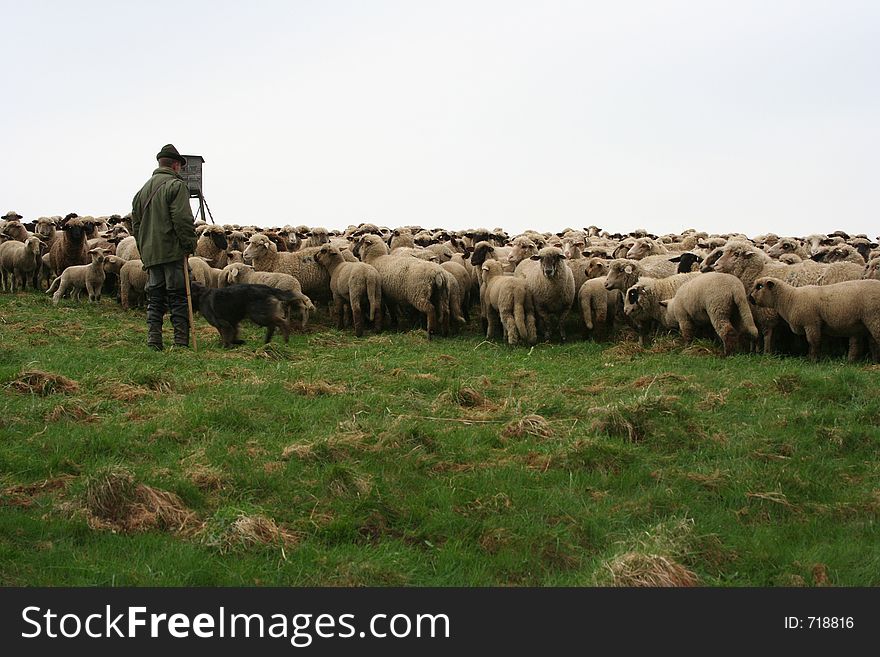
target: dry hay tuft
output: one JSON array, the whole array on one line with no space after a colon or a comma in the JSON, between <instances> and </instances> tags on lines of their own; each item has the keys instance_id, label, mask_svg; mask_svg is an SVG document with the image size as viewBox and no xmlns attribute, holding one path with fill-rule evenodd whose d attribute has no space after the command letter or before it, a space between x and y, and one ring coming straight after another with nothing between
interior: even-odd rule
<instances>
[{"instance_id":1,"label":"dry hay tuft","mask_svg":"<svg viewBox=\"0 0 880 657\"><path fill-rule=\"evenodd\" d=\"M623 341L603 350L603 355L615 358L627 358L644 353L645 351L636 341Z\"/></svg>"},{"instance_id":2,"label":"dry hay tuft","mask_svg":"<svg viewBox=\"0 0 880 657\"><path fill-rule=\"evenodd\" d=\"M650 397L642 396L630 402L619 402L607 406L588 409L590 413L598 416L591 425L592 430L627 439L631 442L639 442L647 437L656 418L661 415L675 415L677 411L675 407L678 397L672 396L662 396Z\"/></svg>"},{"instance_id":3,"label":"dry hay tuft","mask_svg":"<svg viewBox=\"0 0 880 657\"><path fill-rule=\"evenodd\" d=\"M187 471L187 475L190 481L199 489L203 491L221 490L226 485L226 477L219 469L211 466L203 465L194 465Z\"/></svg>"},{"instance_id":4,"label":"dry hay tuft","mask_svg":"<svg viewBox=\"0 0 880 657\"><path fill-rule=\"evenodd\" d=\"M815 586L822 587L832 586L832 582L828 574L826 565L821 563L813 564L812 571L812 575Z\"/></svg>"},{"instance_id":5,"label":"dry hay tuft","mask_svg":"<svg viewBox=\"0 0 880 657\"><path fill-rule=\"evenodd\" d=\"M295 444L292 444L284 448L281 455L282 460L288 460L293 457L295 457L301 460L310 460L315 458L315 453L314 444L310 443L299 443Z\"/></svg>"},{"instance_id":6,"label":"dry hay tuft","mask_svg":"<svg viewBox=\"0 0 880 657\"><path fill-rule=\"evenodd\" d=\"M531 414L509 423L502 430L500 435L504 438L519 438L526 435L533 436L539 438L549 438L553 436L553 431L548 421L540 415L535 414Z\"/></svg>"},{"instance_id":7,"label":"dry hay tuft","mask_svg":"<svg viewBox=\"0 0 880 657\"><path fill-rule=\"evenodd\" d=\"M39 370L27 370L20 373L18 378L9 383L9 388L25 394L36 394L40 396L45 396L56 393L64 394L77 392L80 386L78 382L64 376Z\"/></svg>"},{"instance_id":8,"label":"dry hay tuft","mask_svg":"<svg viewBox=\"0 0 880 657\"><path fill-rule=\"evenodd\" d=\"M262 546L274 545L283 548L293 548L302 540L302 534L290 530L279 525L271 518L260 513L234 512L230 518L219 514L207 524L202 532L202 542L224 554L239 549Z\"/></svg>"},{"instance_id":9,"label":"dry hay tuft","mask_svg":"<svg viewBox=\"0 0 880 657\"><path fill-rule=\"evenodd\" d=\"M514 537L512 533L509 529L502 527L498 527L486 531L480 538L478 542L482 550L486 553L492 555L496 554L503 548L511 543Z\"/></svg>"},{"instance_id":10,"label":"dry hay tuft","mask_svg":"<svg viewBox=\"0 0 880 657\"><path fill-rule=\"evenodd\" d=\"M85 504L89 517L89 525L96 529L109 529L125 532L136 532L154 529L161 529L179 533L192 532L198 525L195 514L187 508L176 494L137 483L132 474L123 468L111 467L90 478L86 485Z\"/></svg>"},{"instance_id":11,"label":"dry hay tuft","mask_svg":"<svg viewBox=\"0 0 880 657\"><path fill-rule=\"evenodd\" d=\"M440 379L436 375L428 373L418 373L412 375L412 378L421 380L432 381L437 381Z\"/></svg>"},{"instance_id":12,"label":"dry hay tuft","mask_svg":"<svg viewBox=\"0 0 880 657\"><path fill-rule=\"evenodd\" d=\"M75 476L67 474L30 484L21 484L15 485L5 488L2 492L2 498L0 498L0 505L15 506L26 508L33 505L37 496L58 490L63 490Z\"/></svg>"},{"instance_id":13,"label":"dry hay tuft","mask_svg":"<svg viewBox=\"0 0 880 657\"><path fill-rule=\"evenodd\" d=\"M669 372L659 374L642 376L632 382L632 387L637 388L649 388L655 383L678 382L686 382L694 377L689 376L685 376Z\"/></svg>"},{"instance_id":14,"label":"dry hay tuft","mask_svg":"<svg viewBox=\"0 0 880 657\"><path fill-rule=\"evenodd\" d=\"M346 392L347 388L343 385L335 385L323 380L320 380L310 383L303 381L298 381L284 384L285 389L293 393L310 397L325 395L341 394Z\"/></svg>"},{"instance_id":15,"label":"dry hay tuft","mask_svg":"<svg viewBox=\"0 0 880 657\"><path fill-rule=\"evenodd\" d=\"M115 400L125 402L131 402L136 401L150 394L151 391L141 386L132 385L123 383L119 383L108 387L104 394Z\"/></svg>"},{"instance_id":16,"label":"dry hay tuft","mask_svg":"<svg viewBox=\"0 0 880 657\"><path fill-rule=\"evenodd\" d=\"M655 554L648 554L634 551L622 554L606 564L610 578L609 585L615 587L693 587L699 584L697 575L671 558Z\"/></svg>"},{"instance_id":17,"label":"dry hay tuft","mask_svg":"<svg viewBox=\"0 0 880 657\"><path fill-rule=\"evenodd\" d=\"M78 422L89 423L99 421L100 417L96 414L89 411L84 408L78 403L72 403L67 405L59 404L46 414L44 418L45 422L56 422L63 419L69 419Z\"/></svg>"},{"instance_id":18,"label":"dry hay tuft","mask_svg":"<svg viewBox=\"0 0 880 657\"><path fill-rule=\"evenodd\" d=\"M462 407L470 408L486 406L488 403L484 395L470 387L463 387L453 391L451 395L453 400Z\"/></svg>"},{"instance_id":19,"label":"dry hay tuft","mask_svg":"<svg viewBox=\"0 0 880 657\"><path fill-rule=\"evenodd\" d=\"M717 469L708 474L692 472L685 474L686 478L703 486L710 490L716 490L726 482L727 477L727 473Z\"/></svg>"}]
</instances>

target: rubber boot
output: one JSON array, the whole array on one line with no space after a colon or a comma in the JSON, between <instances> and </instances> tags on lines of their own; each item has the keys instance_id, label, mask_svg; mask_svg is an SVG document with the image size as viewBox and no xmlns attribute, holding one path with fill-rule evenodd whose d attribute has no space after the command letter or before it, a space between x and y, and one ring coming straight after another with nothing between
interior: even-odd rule
<instances>
[{"instance_id":1,"label":"rubber boot","mask_svg":"<svg viewBox=\"0 0 880 657\"><path fill-rule=\"evenodd\" d=\"M161 351L163 348L163 339L162 334L163 318L166 311L166 297L164 289L158 288L147 291L147 326L148 330L147 341L148 347L156 351Z\"/></svg>"},{"instance_id":2,"label":"rubber boot","mask_svg":"<svg viewBox=\"0 0 880 657\"><path fill-rule=\"evenodd\" d=\"M174 331L174 345L181 347L189 347L189 317L187 300L185 292L179 292L175 291L168 293L168 299L171 321Z\"/></svg>"}]
</instances>

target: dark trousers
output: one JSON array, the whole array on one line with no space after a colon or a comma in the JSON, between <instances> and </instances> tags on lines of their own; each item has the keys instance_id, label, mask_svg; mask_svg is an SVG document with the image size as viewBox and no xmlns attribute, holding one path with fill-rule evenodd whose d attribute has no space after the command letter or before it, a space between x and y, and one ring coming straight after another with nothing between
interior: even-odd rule
<instances>
[{"instance_id":1,"label":"dark trousers","mask_svg":"<svg viewBox=\"0 0 880 657\"><path fill-rule=\"evenodd\" d=\"M149 345L161 347L163 318L166 311L170 311L171 322L174 330L174 345L188 346L189 335L188 307L186 298L183 260L147 267L148 279L146 287L148 340Z\"/></svg>"}]
</instances>

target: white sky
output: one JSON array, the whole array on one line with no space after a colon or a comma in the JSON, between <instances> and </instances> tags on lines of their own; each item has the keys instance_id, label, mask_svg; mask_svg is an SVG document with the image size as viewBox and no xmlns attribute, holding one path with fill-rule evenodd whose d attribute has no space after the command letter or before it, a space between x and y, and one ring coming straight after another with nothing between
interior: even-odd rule
<instances>
[{"instance_id":1,"label":"white sky","mask_svg":"<svg viewBox=\"0 0 880 657\"><path fill-rule=\"evenodd\" d=\"M215 218L220 223L305 224L339 228L365 220L381 224L551 230L595 224L616 232L641 227L660 233L694 227L714 232L803 234L841 229L877 236L880 178L880 1L742 0L553 1L415 0L208 2L0 2L4 55L0 112L0 211L15 209L29 219L42 215L126 213L132 197L155 167L155 155L165 142L206 157L204 191Z\"/></svg>"}]
</instances>

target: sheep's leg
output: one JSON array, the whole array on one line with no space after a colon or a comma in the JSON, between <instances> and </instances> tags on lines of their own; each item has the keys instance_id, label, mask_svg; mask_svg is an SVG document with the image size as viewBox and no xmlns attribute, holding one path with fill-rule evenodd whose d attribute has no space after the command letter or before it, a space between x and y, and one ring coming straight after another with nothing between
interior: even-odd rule
<instances>
[{"instance_id":1,"label":"sheep's leg","mask_svg":"<svg viewBox=\"0 0 880 657\"><path fill-rule=\"evenodd\" d=\"M497 316L493 308L487 308L486 313L486 322L487 326L486 331L486 335L487 339L494 339L498 324Z\"/></svg>"},{"instance_id":2,"label":"sheep's leg","mask_svg":"<svg viewBox=\"0 0 880 657\"><path fill-rule=\"evenodd\" d=\"M869 343L871 355L872 359L874 363L880 362L880 329L876 333L872 331L869 337Z\"/></svg>"},{"instance_id":3,"label":"sheep's leg","mask_svg":"<svg viewBox=\"0 0 880 657\"><path fill-rule=\"evenodd\" d=\"M275 328L274 324L270 324L267 328L264 343L268 345L271 341L274 334Z\"/></svg>"},{"instance_id":4,"label":"sheep's leg","mask_svg":"<svg viewBox=\"0 0 880 657\"><path fill-rule=\"evenodd\" d=\"M88 296L89 303L94 303L96 300L96 296L97 292L95 289L95 285L90 281L86 281L86 288Z\"/></svg>"},{"instance_id":5,"label":"sheep's leg","mask_svg":"<svg viewBox=\"0 0 880 657\"><path fill-rule=\"evenodd\" d=\"M809 357L811 361L817 361L818 359L821 342L821 328L817 325L809 325L805 327L805 333L809 348Z\"/></svg>"},{"instance_id":6,"label":"sheep's leg","mask_svg":"<svg viewBox=\"0 0 880 657\"><path fill-rule=\"evenodd\" d=\"M763 331L763 351L765 355L773 353L772 343L773 335L773 327L765 327Z\"/></svg>"},{"instance_id":7,"label":"sheep's leg","mask_svg":"<svg viewBox=\"0 0 880 657\"><path fill-rule=\"evenodd\" d=\"M536 308L536 313L540 322L541 327L543 334L543 338L545 342L550 342L551 338L551 326L549 314L542 308Z\"/></svg>"},{"instance_id":8,"label":"sheep's leg","mask_svg":"<svg viewBox=\"0 0 880 657\"><path fill-rule=\"evenodd\" d=\"M53 295L52 299L53 305L57 305L61 299L67 291L67 286L66 282L62 280L59 284L57 291Z\"/></svg>"},{"instance_id":9,"label":"sheep's leg","mask_svg":"<svg viewBox=\"0 0 880 657\"><path fill-rule=\"evenodd\" d=\"M361 299L357 295L353 295L350 300L352 315L352 322L356 337L362 337L363 333L363 316L360 303L361 303Z\"/></svg>"},{"instance_id":10,"label":"sheep's leg","mask_svg":"<svg viewBox=\"0 0 880 657\"><path fill-rule=\"evenodd\" d=\"M848 360L850 363L855 362L859 360L862 354L862 336L857 336L849 337Z\"/></svg>"},{"instance_id":11,"label":"sheep's leg","mask_svg":"<svg viewBox=\"0 0 880 657\"><path fill-rule=\"evenodd\" d=\"M344 307L345 303L342 296L333 291L333 299L334 309L337 320L337 329L341 331L344 327L344 315L345 309Z\"/></svg>"},{"instance_id":12,"label":"sheep's leg","mask_svg":"<svg viewBox=\"0 0 880 657\"><path fill-rule=\"evenodd\" d=\"M565 324L569 310L565 310L558 315L558 328L560 339L562 343L566 342L566 337Z\"/></svg>"},{"instance_id":13,"label":"sheep's leg","mask_svg":"<svg viewBox=\"0 0 880 657\"><path fill-rule=\"evenodd\" d=\"M501 318L503 326L505 330L508 344L515 345L519 343L519 334L517 329L515 320L513 315L509 313L505 313Z\"/></svg>"}]
</instances>

